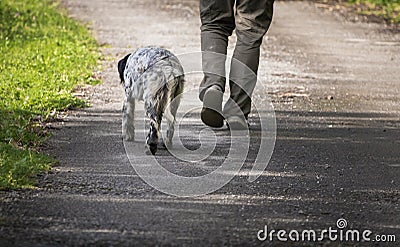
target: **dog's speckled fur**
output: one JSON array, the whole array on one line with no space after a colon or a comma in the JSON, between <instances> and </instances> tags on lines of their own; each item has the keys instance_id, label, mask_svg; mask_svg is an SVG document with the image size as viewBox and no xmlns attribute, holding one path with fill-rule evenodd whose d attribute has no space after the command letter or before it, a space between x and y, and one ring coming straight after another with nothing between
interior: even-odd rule
<instances>
[{"instance_id":1,"label":"dog's speckled fur","mask_svg":"<svg viewBox=\"0 0 400 247\"><path fill-rule=\"evenodd\" d=\"M164 143L168 146L171 145L174 133L175 117L180 101L180 97L176 97L183 92L184 76L184 71L178 59L170 51L160 48L152 48L148 47L139 49L135 52L124 57L118 64L118 69L121 81L125 87L125 98L123 112L123 138L127 141L134 141L134 120L135 100L144 100L146 114L150 119L150 131L146 138L146 142L152 154L156 153L160 134L159 133L162 119L164 112L168 123L167 138ZM165 112L167 104L172 104L168 107L169 111Z\"/></svg>"}]
</instances>

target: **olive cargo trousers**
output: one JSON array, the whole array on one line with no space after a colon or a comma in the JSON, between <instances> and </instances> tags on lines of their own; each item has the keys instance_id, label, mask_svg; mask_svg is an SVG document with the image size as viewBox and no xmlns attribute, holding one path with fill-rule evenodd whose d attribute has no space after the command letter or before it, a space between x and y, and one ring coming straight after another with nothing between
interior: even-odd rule
<instances>
[{"instance_id":1,"label":"olive cargo trousers","mask_svg":"<svg viewBox=\"0 0 400 247\"><path fill-rule=\"evenodd\" d=\"M236 28L237 41L233 56L229 77L230 97L239 107L246 119L251 110L251 96L257 81L257 73L259 64L260 48L264 36L268 30L272 20L274 0L200 0L201 34L201 48L203 53L202 62L204 77L200 85L200 99L202 100L205 90L213 85L219 85L224 92L226 78L225 66L228 42L228 38ZM230 115L239 114L234 109L235 107L228 101L223 110L225 117Z\"/></svg>"}]
</instances>

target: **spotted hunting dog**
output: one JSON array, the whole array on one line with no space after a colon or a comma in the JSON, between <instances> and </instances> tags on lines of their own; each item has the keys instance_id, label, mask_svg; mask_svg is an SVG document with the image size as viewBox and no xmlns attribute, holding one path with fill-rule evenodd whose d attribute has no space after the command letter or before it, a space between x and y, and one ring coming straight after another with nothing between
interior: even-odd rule
<instances>
[{"instance_id":1,"label":"spotted hunting dog","mask_svg":"<svg viewBox=\"0 0 400 247\"><path fill-rule=\"evenodd\" d=\"M118 62L118 69L121 82L124 86L125 90L125 97L123 111L123 138L127 141L134 141L134 113L136 100L143 100L145 104L145 110L146 114L150 119L150 129L146 139L146 144L153 155L156 153L160 135L160 129L162 118L164 114L167 121L167 139L163 141L167 147L171 145L174 132L175 118L180 102L179 94L183 93L184 79L184 72L182 66L176 56L167 50L160 48L152 48L148 47L139 49L135 52L126 56Z\"/></svg>"}]
</instances>

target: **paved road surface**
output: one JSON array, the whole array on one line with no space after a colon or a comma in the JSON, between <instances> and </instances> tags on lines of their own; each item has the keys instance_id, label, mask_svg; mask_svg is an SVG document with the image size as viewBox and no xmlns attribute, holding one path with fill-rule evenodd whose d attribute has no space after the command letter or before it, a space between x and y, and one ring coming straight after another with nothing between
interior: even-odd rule
<instances>
[{"instance_id":1,"label":"paved road surface","mask_svg":"<svg viewBox=\"0 0 400 247\"><path fill-rule=\"evenodd\" d=\"M193 198L178 198L161 193L144 183L135 173L127 158L121 138L121 122L122 92L116 72L116 61L126 53L142 46L154 45L165 47L177 54L198 51L200 46L197 1L179 1L63 0L72 17L89 23L107 58L100 76L105 83L85 91L92 100L92 108L70 112L61 123L55 124L54 136L48 142L48 151L61 161L51 172L39 178L38 190L0 192L0 246L114 245L118 246L146 244L237 245L241 244L258 245L257 232L267 226L272 230L336 229L337 219L347 219L349 229L371 230L374 234L396 234L400 242L400 154L400 77L400 35L390 33L377 24L352 23L305 2L277 2L274 21L263 45L260 78L254 98L260 108L269 96L274 103L277 119L277 141L274 153L267 169L255 183L248 183L245 176L239 176L226 186L210 195ZM164 152L157 159L170 170L182 174L199 174L217 168L228 148L221 144L220 154L197 164L183 164ZM194 113L182 127L198 131L205 127ZM352 246L356 243L334 242L327 239L315 245ZM196 146L199 141L191 135L183 136L186 144ZM195 89L199 83L194 75L187 83L186 89ZM220 131L216 134L223 139L227 132ZM275 239L272 245L285 245ZM256 140L250 148L258 149ZM304 242L297 245L313 245ZM250 155L247 160L255 159Z\"/></svg>"}]
</instances>

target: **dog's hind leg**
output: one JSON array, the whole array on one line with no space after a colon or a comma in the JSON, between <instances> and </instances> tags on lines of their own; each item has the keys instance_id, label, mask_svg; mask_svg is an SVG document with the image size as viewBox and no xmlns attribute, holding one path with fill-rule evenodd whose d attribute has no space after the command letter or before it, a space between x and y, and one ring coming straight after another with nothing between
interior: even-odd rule
<instances>
[{"instance_id":1,"label":"dog's hind leg","mask_svg":"<svg viewBox=\"0 0 400 247\"><path fill-rule=\"evenodd\" d=\"M168 94L168 88L165 86L157 90L155 94L150 97L145 97L145 101L146 113L150 120L150 131L147 138L146 142L149 147L152 154L154 154L157 150L157 145L159 140L161 123L164 111L168 102L167 98Z\"/></svg>"},{"instance_id":2,"label":"dog's hind leg","mask_svg":"<svg viewBox=\"0 0 400 247\"><path fill-rule=\"evenodd\" d=\"M159 118L155 108L154 106L155 105L150 102L146 101L145 104L146 115L149 117L150 121L150 129L146 139L146 143L150 151L154 156L155 152L156 154L159 137L159 128L161 123L161 119Z\"/></svg>"},{"instance_id":3,"label":"dog's hind leg","mask_svg":"<svg viewBox=\"0 0 400 247\"><path fill-rule=\"evenodd\" d=\"M135 105L135 99L125 99L123 108L123 112L122 129L123 139L126 141L134 141L135 131L134 123Z\"/></svg>"}]
</instances>

